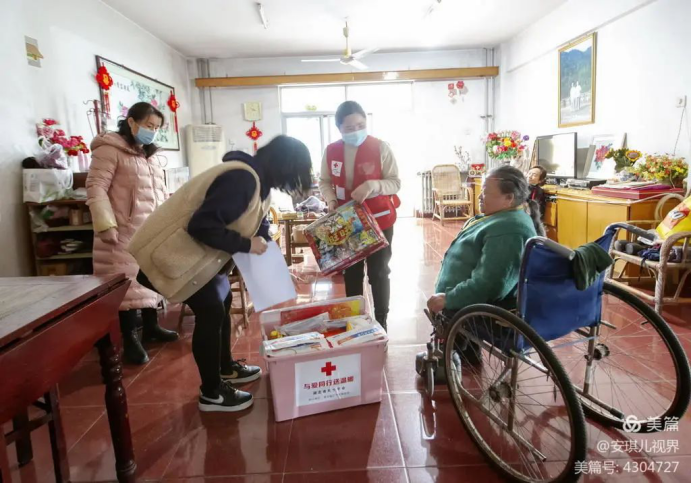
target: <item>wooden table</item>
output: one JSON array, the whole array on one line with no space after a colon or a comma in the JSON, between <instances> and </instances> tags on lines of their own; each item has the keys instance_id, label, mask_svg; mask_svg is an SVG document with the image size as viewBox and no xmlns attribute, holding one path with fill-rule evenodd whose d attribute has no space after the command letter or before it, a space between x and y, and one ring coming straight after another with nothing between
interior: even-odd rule
<instances>
[{"instance_id":1,"label":"wooden table","mask_svg":"<svg viewBox=\"0 0 692 484\"><path fill-rule=\"evenodd\" d=\"M29 432L44 423L49 425L57 481L69 481L69 469L66 458L66 446L60 418L56 387L58 382L69 373L94 346L98 348L105 387L105 399L116 461L116 474L121 482L134 482L136 467L132 444L125 390L122 384L122 369L119 351L121 338L118 321L118 309L131 282L123 275L24 278L0 278L0 368L2 372L0 398L0 425L15 418L15 430L7 435L0 431L0 477L3 482L10 482L11 478L6 444L16 439L18 452L28 443L30 448ZM24 420L25 428L17 430L17 416L26 415L26 409L43 396L49 417L32 421Z\"/></svg>"}]
</instances>

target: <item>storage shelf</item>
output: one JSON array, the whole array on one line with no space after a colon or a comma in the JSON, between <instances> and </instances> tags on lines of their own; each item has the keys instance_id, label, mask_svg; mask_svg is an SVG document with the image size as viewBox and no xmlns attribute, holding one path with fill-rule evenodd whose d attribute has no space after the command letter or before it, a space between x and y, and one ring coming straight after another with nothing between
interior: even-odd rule
<instances>
[{"instance_id":1,"label":"storage shelf","mask_svg":"<svg viewBox=\"0 0 692 484\"><path fill-rule=\"evenodd\" d=\"M37 260L42 262L45 261L63 260L76 259L86 259L93 258L93 253L89 252L90 253L78 253L66 254L56 255L51 257L45 258L37 258Z\"/></svg>"},{"instance_id":2,"label":"storage shelf","mask_svg":"<svg viewBox=\"0 0 692 484\"><path fill-rule=\"evenodd\" d=\"M49 227L46 231L40 232L36 232L34 233L58 232L81 231L93 231L93 224L86 224L82 225L78 225L74 226L68 225L56 227Z\"/></svg>"}]
</instances>

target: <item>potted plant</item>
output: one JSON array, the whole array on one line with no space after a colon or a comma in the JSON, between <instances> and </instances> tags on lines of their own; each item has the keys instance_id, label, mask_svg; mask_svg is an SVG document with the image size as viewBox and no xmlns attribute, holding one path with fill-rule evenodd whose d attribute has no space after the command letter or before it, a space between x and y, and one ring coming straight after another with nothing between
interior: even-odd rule
<instances>
[{"instance_id":1,"label":"potted plant","mask_svg":"<svg viewBox=\"0 0 692 484\"><path fill-rule=\"evenodd\" d=\"M674 187L681 187L688 174L688 166L683 157L676 157L666 154L655 154L651 155L647 155L632 165L628 170L639 178L645 180L654 181Z\"/></svg>"},{"instance_id":2,"label":"potted plant","mask_svg":"<svg viewBox=\"0 0 692 484\"><path fill-rule=\"evenodd\" d=\"M635 177L629 170L635 162L639 160L642 156L641 151L625 148L618 149L609 149L603 158L615 160L615 168L616 176L622 181L628 181Z\"/></svg>"},{"instance_id":3,"label":"potted plant","mask_svg":"<svg viewBox=\"0 0 692 484\"><path fill-rule=\"evenodd\" d=\"M526 148L524 142L530 139L528 135L523 136L517 131L502 131L500 132L493 132L488 134L485 140L486 152L491 159L501 161L505 163L509 163L515 160L523 153Z\"/></svg>"}]
</instances>

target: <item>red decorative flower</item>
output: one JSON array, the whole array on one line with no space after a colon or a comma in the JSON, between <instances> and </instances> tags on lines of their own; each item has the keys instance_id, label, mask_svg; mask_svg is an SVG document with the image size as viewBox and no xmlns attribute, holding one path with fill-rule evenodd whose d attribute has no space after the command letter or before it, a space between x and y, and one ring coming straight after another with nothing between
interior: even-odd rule
<instances>
[{"instance_id":1,"label":"red decorative flower","mask_svg":"<svg viewBox=\"0 0 692 484\"><path fill-rule=\"evenodd\" d=\"M50 118L47 118L43 120L43 124L47 125L45 126L51 126L56 125L59 123L55 120Z\"/></svg>"},{"instance_id":2,"label":"red decorative flower","mask_svg":"<svg viewBox=\"0 0 692 484\"><path fill-rule=\"evenodd\" d=\"M448 89L451 90L455 89L455 87L454 83L449 83L448 85Z\"/></svg>"},{"instance_id":3,"label":"red decorative flower","mask_svg":"<svg viewBox=\"0 0 692 484\"><path fill-rule=\"evenodd\" d=\"M96 77L97 82L102 89L108 91L113 84L113 80L111 76L104 65L103 65L98 68L97 72Z\"/></svg>"},{"instance_id":4,"label":"red decorative flower","mask_svg":"<svg viewBox=\"0 0 692 484\"><path fill-rule=\"evenodd\" d=\"M463 89L464 87L464 82L460 80L461 81L457 81L456 85L457 89Z\"/></svg>"}]
</instances>

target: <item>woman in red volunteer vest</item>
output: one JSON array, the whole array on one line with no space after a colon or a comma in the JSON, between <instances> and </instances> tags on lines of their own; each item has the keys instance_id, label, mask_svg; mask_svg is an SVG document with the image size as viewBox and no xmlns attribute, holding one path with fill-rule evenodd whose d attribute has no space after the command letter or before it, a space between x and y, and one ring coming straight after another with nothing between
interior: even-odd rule
<instances>
[{"instance_id":1,"label":"woman in red volunteer vest","mask_svg":"<svg viewBox=\"0 0 692 484\"><path fill-rule=\"evenodd\" d=\"M367 134L367 117L362 107L354 101L348 101L341 104L336 111L336 124L342 135L342 139L328 146L323 157L320 179L320 190L331 211L352 200L366 205L374 216L390 245L386 248L375 253L366 259L368 278L372 289L375 315L376 320L386 329L390 298L389 263L392 253L393 226L396 220L396 209L400 203L396 194L400 188L400 181L396 161L388 144ZM344 272L347 297L362 295L365 263L361 261Z\"/></svg>"}]
</instances>

